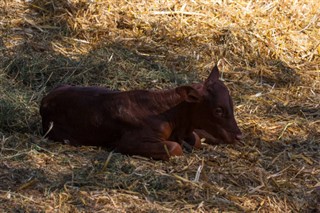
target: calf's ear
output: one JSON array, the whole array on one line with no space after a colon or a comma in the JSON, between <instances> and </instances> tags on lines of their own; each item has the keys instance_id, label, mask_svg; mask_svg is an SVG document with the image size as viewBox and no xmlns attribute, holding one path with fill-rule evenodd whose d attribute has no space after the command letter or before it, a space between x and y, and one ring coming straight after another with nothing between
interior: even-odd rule
<instances>
[{"instance_id":1,"label":"calf's ear","mask_svg":"<svg viewBox=\"0 0 320 213\"><path fill-rule=\"evenodd\" d=\"M208 78L206 79L205 84L206 85L210 84L212 82L218 81L219 79L219 74L220 76L219 71L219 69L217 65L217 63L213 68Z\"/></svg>"},{"instance_id":2,"label":"calf's ear","mask_svg":"<svg viewBox=\"0 0 320 213\"><path fill-rule=\"evenodd\" d=\"M186 102L194 103L199 102L203 99L203 98L200 92L196 89L191 86L182 86L177 88L176 87L176 92L182 97L184 98Z\"/></svg>"}]
</instances>

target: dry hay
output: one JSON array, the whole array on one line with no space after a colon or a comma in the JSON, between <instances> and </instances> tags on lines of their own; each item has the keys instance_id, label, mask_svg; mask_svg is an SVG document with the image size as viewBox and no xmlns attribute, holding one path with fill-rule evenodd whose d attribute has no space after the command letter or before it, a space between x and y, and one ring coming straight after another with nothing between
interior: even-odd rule
<instances>
[{"instance_id":1,"label":"dry hay","mask_svg":"<svg viewBox=\"0 0 320 213\"><path fill-rule=\"evenodd\" d=\"M320 212L320 148L319 71L320 37L319 4L317 0L240 1L137 1L93 0L6 0L0 2L0 142L0 209L6 212L54 212L99 212L216 212L220 211L235 212L249 211L272 212ZM242 144L213 146L206 145L201 149L166 162L155 161L138 157L129 157L92 147L74 147L50 142L41 137L38 105L42 96L55 85L62 83L89 85L100 85L123 90L138 88L159 89L199 81L206 77L209 70L219 59L223 72L223 78L230 89L236 105L236 117L245 136Z\"/></svg>"}]
</instances>

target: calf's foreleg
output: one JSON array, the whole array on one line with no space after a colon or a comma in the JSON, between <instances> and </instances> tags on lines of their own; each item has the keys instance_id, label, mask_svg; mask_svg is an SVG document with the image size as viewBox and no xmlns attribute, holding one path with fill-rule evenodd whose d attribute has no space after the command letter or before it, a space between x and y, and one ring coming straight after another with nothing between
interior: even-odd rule
<instances>
[{"instance_id":1,"label":"calf's foreleg","mask_svg":"<svg viewBox=\"0 0 320 213\"><path fill-rule=\"evenodd\" d=\"M181 145L176 142L170 141L163 141L159 142L136 142L133 144L123 143L116 147L115 151L119 152L123 154L134 155L140 155L146 157L152 158L156 160L169 160L170 157L175 156L179 156L183 155L183 153Z\"/></svg>"},{"instance_id":2,"label":"calf's foreleg","mask_svg":"<svg viewBox=\"0 0 320 213\"><path fill-rule=\"evenodd\" d=\"M198 134L194 132L191 133L193 134L191 134L182 141L182 145L186 150L190 152L194 149L200 149L201 147L201 140Z\"/></svg>"}]
</instances>

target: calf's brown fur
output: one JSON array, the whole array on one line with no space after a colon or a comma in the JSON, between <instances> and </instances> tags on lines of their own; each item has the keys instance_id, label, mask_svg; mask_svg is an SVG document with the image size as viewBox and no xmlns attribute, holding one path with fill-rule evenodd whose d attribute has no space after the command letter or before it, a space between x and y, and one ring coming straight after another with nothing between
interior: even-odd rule
<instances>
[{"instance_id":1,"label":"calf's brown fur","mask_svg":"<svg viewBox=\"0 0 320 213\"><path fill-rule=\"evenodd\" d=\"M203 83L187 86L181 86L174 89L157 91L137 90L123 92L110 90L98 87L83 87L64 85L56 88L43 98L40 109L42 120L43 129L49 139L64 142L68 141L71 145L83 145L100 146L114 149L118 152L131 155L139 155L156 159L166 160L173 156L183 155L181 146L183 142L194 147L200 147L200 138L193 130L201 129L214 137L218 141L224 143L233 143L241 138L241 132L234 117L233 104L227 88L219 78L219 71L216 65L207 80Z\"/></svg>"}]
</instances>

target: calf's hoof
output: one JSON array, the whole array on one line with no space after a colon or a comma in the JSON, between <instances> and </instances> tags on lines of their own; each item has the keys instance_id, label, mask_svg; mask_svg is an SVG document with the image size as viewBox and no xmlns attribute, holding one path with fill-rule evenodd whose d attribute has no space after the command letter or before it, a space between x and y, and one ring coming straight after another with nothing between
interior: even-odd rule
<instances>
[{"instance_id":1,"label":"calf's hoof","mask_svg":"<svg viewBox=\"0 0 320 213\"><path fill-rule=\"evenodd\" d=\"M202 147L201 142L201 140L198 134L194 132L193 133L193 134L195 138L195 144L193 145L195 149L200 149Z\"/></svg>"},{"instance_id":2,"label":"calf's hoof","mask_svg":"<svg viewBox=\"0 0 320 213\"><path fill-rule=\"evenodd\" d=\"M163 160L168 160L170 157L175 156L179 156L183 155L183 151L181 145L176 142L169 141L165 141L164 144L165 147L166 145L166 156L163 156Z\"/></svg>"}]
</instances>

